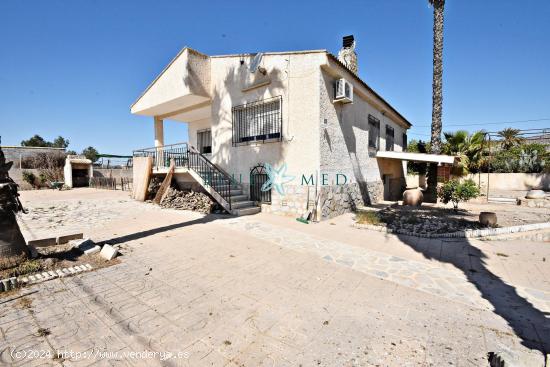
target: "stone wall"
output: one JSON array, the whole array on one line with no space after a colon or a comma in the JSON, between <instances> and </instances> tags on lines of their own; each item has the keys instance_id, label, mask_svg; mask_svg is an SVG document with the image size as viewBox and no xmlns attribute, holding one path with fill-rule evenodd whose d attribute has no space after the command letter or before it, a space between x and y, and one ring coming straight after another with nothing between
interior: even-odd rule
<instances>
[{"instance_id":1,"label":"stone wall","mask_svg":"<svg viewBox=\"0 0 550 367\"><path fill-rule=\"evenodd\" d=\"M369 183L365 183L361 186L356 183L341 185L329 185L318 188L318 196L315 186L299 185L285 185L285 194L281 195L275 190L272 191L272 204L262 204L262 212L297 217L304 215L309 210L314 209L318 198L318 207L320 211L320 220L326 220L356 210L356 208L374 202L381 201L383 196L383 186L382 182L373 182Z\"/></svg>"},{"instance_id":2,"label":"stone wall","mask_svg":"<svg viewBox=\"0 0 550 367\"><path fill-rule=\"evenodd\" d=\"M262 204L262 212L266 212L276 214L295 217L302 216L308 209L308 190L309 192L309 209L315 208L316 190L315 186L289 185L284 185L285 191L284 195L279 194L276 190L272 190L272 200L271 204Z\"/></svg>"}]
</instances>

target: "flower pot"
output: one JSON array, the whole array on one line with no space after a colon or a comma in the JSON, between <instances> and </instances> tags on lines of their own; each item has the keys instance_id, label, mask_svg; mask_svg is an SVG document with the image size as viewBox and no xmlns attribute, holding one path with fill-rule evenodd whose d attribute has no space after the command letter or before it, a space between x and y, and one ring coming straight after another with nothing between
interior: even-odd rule
<instances>
[{"instance_id":1,"label":"flower pot","mask_svg":"<svg viewBox=\"0 0 550 367\"><path fill-rule=\"evenodd\" d=\"M497 224L497 217L496 213L492 212L481 212L479 215L479 222L484 226L491 227L495 227Z\"/></svg>"},{"instance_id":2,"label":"flower pot","mask_svg":"<svg viewBox=\"0 0 550 367\"><path fill-rule=\"evenodd\" d=\"M419 206L423 203L424 196L422 192L419 188L409 188L404 191L403 196L403 205L414 206Z\"/></svg>"}]
</instances>

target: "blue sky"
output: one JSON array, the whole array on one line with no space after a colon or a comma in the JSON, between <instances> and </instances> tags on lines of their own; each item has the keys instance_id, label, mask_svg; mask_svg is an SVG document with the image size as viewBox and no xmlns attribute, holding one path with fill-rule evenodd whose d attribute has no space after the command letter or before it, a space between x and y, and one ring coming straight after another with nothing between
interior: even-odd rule
<instances>
[{"instance_id":1,"label":"blue sky","mask_svg":"<svg viewBox=\"0 0 550 367\"><path fill-rule=\"evenodd\" d=\"M70 149L80 150L92 144L102 153L129 154L133 148L152 146L153 140L153 125L150 118L129 115L129 106L148 84L183 46L187 45L207 54L314 49L325 49L337 53L343 35L354 34L358 45L360 76L414 124L409 138L428 138L431 109L432 12L426 0L360 1L242 1L34 0L2 0L0 4L0 131L3 145L14 145L36 133L50 140L61 134L71 141ZM550 128L550 1L544 0L512 1L492 0L447 0L445 19L444 85L444 130L485 128L494 131L510 125L520 128ZM186 141L186 131L184 123L166 122L165 143ZM509 124L488 124L503 121L543 119L549 120ZM481 125L455 126L474 122Z\"/></svg>"}]
</instances>

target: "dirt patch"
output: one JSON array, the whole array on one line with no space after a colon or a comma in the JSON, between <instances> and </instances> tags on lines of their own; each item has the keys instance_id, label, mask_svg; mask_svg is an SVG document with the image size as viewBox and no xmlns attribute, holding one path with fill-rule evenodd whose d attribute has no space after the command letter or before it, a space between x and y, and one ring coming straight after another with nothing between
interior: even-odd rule
<instances>
[{"instance_id":1,"label":"dirt patch","mask_svg":"<svg viewBox=\"0 0 550 367\"><path fill-rule=\"evenodd\" d=\"M35 273L58 269L72 267L76 265L82 265L89 264L95 269L111 266L119 263L118 257L109 261L104 259L97 253L88 255L84 254L77 248L72 248L72 245L68 245L46 247L39 249L39 256L35 259L29 259L22 262L15 266L0 271L0 279L35 274Z\"/></svg>"},{"instance_id":2,"label":"dirt patch","mask_svg":"<svg viewBox=\"0 0 550 367\"><path fill-rule=\"evenodd\" d=\"M379 205L357 214L356 222L360 224L367 224L386 227L390 229L419 234L438 234L486 228L479 223L479 213L483 211L489 211L497 213L498 223L496 227L505 227L545 222L550 221L550 210L542 208L528 208L505 204L473 204L467 203L457 210L441 205L435 205L425 204L420 207L403 206L398 204L386 205Z\"/></svg>"}]
</instances>

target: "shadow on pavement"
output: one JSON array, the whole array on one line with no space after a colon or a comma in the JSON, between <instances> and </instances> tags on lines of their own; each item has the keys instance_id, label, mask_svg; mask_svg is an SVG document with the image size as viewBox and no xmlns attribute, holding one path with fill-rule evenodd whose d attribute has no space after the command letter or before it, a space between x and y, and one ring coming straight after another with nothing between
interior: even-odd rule
<instances>
[{"instance_id":1,"label":"shadow on pavement","mask_svg":"<svg viewBox=\"0 0 550 367\"><path fill-rule=\"evenodd\" d=\"M482 251L470 243L467 239L437 240L401 235L397 235L400 240L428 259L433 259L451 264L462 271L470 282L478 289L484 299L490 302L494 308L493 312L504 318L515 333L521 339L524 346L530 349L540 351L545 357L550 351L550 315L539 310L528 301L519 295L514 287L505 283L502 279L491 272L486 265L485 261L486 257ZM457 256L443 256L428 245L434 241L442 241L441 246L461 246L468 257L466 261Z\"/></svg>"},{"instance_id":2,"label":"shadow on pavement","mask_svg":"<svg viewBox=\"0 0 550 367\"><path fill-rule=\"evenodd\" d=\"M112 245L136 240L140 239L161 233L194 225L199 224L204 224L218 220L223 220L236 218L232 215L216 214L208 214L204 216L204 217L188 221L173 224L155 228L130 234L101 241L101 243L108 243Z\"/></svg>"}]
</instances>

